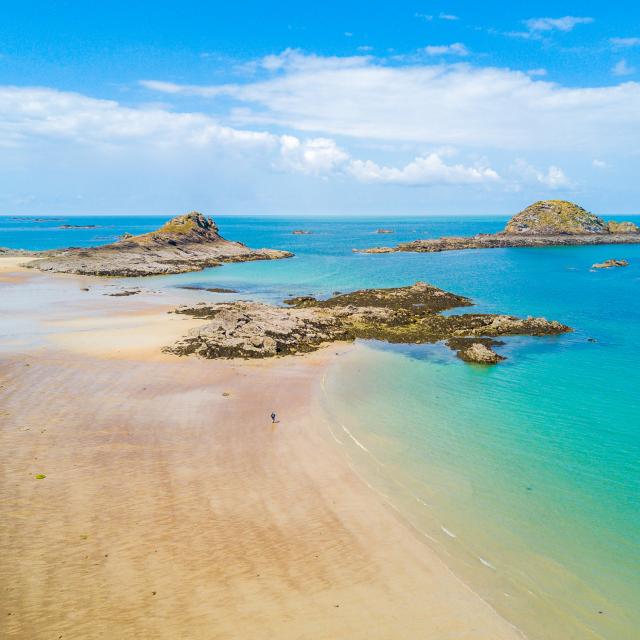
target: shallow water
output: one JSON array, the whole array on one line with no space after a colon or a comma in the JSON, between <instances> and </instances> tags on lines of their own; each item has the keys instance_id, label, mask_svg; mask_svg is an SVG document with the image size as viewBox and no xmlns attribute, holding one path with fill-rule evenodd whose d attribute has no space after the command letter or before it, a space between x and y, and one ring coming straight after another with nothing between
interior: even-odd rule
<instances>
[{"instance_id":1,"label":"shallow water","mask_svg":"<svg viewBox=\"0 0 640 640\"><path fill-rule=\"evenodd\" d=\"M343 357L326 380L324 402L356 470L406 516L453 569L509 619L534 638L632 638L640 625L637 604L640 600L640 402L638 398L640 347L640 245L470 251L433 254L353 255L351 248L395 243L416 238L498 231L505 218L311 218L217 218L222 234L255 247L283 248L297 253L291 260L228 265L198 273L136 280L154 288L195 285L237 288L238 296L277 301L290 294L328 295L361 287L400 286L423 280L475 299L479 310L547 316L575 327L575 333L555 338L516 338L501 349L509 360L492 368L465 365L441 345L397 346L369 343ZM0 246L43 248L100 244L126 231L138 233L157 228L164 218L74 218L53 222L0 219ZM627 258L631 264L627 268L591 271L590 264L610 258ZM100 224L99 229L57 229L64 224ZM234 296L192 292L199 299L227 299ZM295 228L311 229L313 235L291 235ZM375 234L379 227L395 229L392 235Z\"/></svg>"}]
</instances>

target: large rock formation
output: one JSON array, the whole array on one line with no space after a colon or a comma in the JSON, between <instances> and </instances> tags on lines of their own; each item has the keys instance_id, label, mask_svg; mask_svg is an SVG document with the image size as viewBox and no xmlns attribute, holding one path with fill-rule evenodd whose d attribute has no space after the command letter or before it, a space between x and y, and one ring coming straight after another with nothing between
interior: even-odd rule
<instances>
[{"instance_id":1,"label":"large rock formation","mask_svg":"<svg viewBox=\"0 0 640 640\"><path fill-rule=\"evenodd\" d=\"M576 234L609 233L607 225L603 220L576 204L560 200L537 201L511 218L504 230L504 234L519 234L551 236L562 234Z\"/></svg>"},{"instance_id":2,"label":"large rock formation","mask_svg":"<svg viewBox=\"0 0 640 640\"><path fill-rule=\"evenodd\" d=\"M481 314L442 315L442 311L472 304L470 300L418 281L414 286L389 289L362 290L321 300L306 296L287 300L288 308L247 301L194 306L177 308L174 312L208 320L207 324L194 329L176 344L164 350L179 355L196 355L207 358L261 358L313 351L332 341L351 341L357 338L382 340L393 343L430 343L444 340L465 361L492 364L504 359L490 348L498 343L493 337L511 335L554 335L572 331L568 326L541 318L519 318L503 315Z\"/></svg>"},{"instance_id":3,"label":"large rock formation","mask_svg":"<svg viewBox=\"0 0 640 640\"><path fill-rule=\"evenodd\" d=\"M27 253L23 252L17 255L30 255L39 258L24 265L44 271L102 276L142 276L168 274L195 271L229 262L238 262L284 258L292 256L290 252L266 249L250 249L241 243L228 241L221 237L213 220L196 211L171 219L156 231L136 236L126 234L115 243L92 248L72 248L63 250Z\"/></svg>"},{"instance_id":4,"label":"large rock formation","mask_svg":"<svg viewBox=\"0 0 640 640\"><path fill-rule=\"evenodd\" d=\"M354 251L364 253L387 253L399 251L432 252L455 250L489 248L616 244L629 244L640 243L640 229L632 222L607 222L577 205L566 201L550 200L536 202L511 218L502 232L491 234L480 234L470 237L449 237L419 240L400 244L394 247L377 247Z\"/></svg>"}]
</instances>

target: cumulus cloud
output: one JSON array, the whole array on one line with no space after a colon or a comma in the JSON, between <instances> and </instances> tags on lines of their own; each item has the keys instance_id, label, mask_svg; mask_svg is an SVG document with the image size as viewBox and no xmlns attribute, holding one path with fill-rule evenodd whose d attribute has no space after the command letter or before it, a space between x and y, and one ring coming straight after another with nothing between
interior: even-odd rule
<instances>
[{"instance_id":1,"label":"cumulus cloud","mask_svg":"<svg viewBox=\"0 0 640 640\"><path fill-rule=\"evenodd\" d=\"M469 51L463 43L458 42L450 45L432 45L425 47L425 51L427 54L432 56L437 55L448 55L465 56L469 55Z\"/></svg>"},{"instance_id":2,"label":"cumulus cloud","mask_svg":"<svg viewBox=\"0 0 640 640\"><path fill-rule=\"evenodd\" d=\"M281 158L279 166L308 175L328 175L340 168L349 158L349 154L339 148L335 141L325 138L316 138L303 141L294 136L284 134L281 138L280 154Z\"/></svg>"},{"instance_id":3,"label":"cumulus cloud","mask_svg":"<svg viewBox=\"0 0 640 640\"><path fill-rule=\"evenodd\" d=\"M463 64L410 64L389 66L369 57L325 58L289 51L269 59L272 74L255 82L200 87L171 85L164 92L218 96L223 95L235 101L234 123L245 125L274 125L325 136L389 142L472 147L488 150L589 151L595 154L608 149L631 150L640 135L640 84L635 82L594 87L568 87L506 68L480 67ZM146 81L145 86L162 90L162 83Z\"/></svg>"},{"instance_id":4,"label":"cumulus cloud","mask_svg":"<svg viewBox=\"0 0 640 640\"><path fill-rule=\"evenodd\" d=\"M551 18L547 17L541 18L532 18L524 21L524 23L530 31L547 31L558 30L564 32L572 31L577 25L594 23L594 19L590 17L565 16L560 18Z\"/></svg>"},{"instance_id":5,"label":"cumulus cloud","mask_svg":"<svg viewBox=\"0 0 640 640\"><path fill-rule=\"evenodd\" d=\"M239 155L277 170L319 177L338 175L354 178L358 181L403 184L467 184L496 180L498 174L489 167L456 165L446 165L438 153L418 158L401 168L379 166L372 161L355 158L332 139L325 137L302 138L288 134L276 134L266 131L254 131L221 125L210 116L194 113L178 113L159 108L128 108L114 101L97 99L74 93L41 88L0 87L0 139L6 147L31 149L52 143L56 150L78 148L89 149L97 154L130 153L147 154L151 162L160 150L177 151L197 151L204 154L235 158Z\"/></svg>"},{"instance_id":6,"label":"cumulus cloud","mask_svg":"<svg viewBox=\"0 0 640 640\"><path fill-rule=\"evenodd\" d=\"M370 160L366 161L354 160L349 165L346 171L360 181L368 183L377 183L416 186L432 184L473 184L498 181L500 178L497 172L490 168L481 166L465 166L461 164L447 165L437 153L432 153L426 156L416 158L411 162L401 168L382 166Z\"/></svg>"}]
</instances>

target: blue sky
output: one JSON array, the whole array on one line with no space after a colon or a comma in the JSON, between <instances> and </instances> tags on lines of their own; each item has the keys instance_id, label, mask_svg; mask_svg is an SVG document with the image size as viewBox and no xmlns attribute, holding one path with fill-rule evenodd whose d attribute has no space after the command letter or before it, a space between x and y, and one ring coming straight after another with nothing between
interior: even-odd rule
<instances>
[{"instance_id":1,"label":"blue sky","mask_svg":"<svg viewBox=\"0 0 640 640\"><path fill-rule=\"evenodd\" d=\"M630 3L558 2L333 2L317 3L109 2L96 9L85 2L5 2L0 23L0 213L174 213L195 208L211 213L356 214L508 214L539 198L568 198L600 213L633 213L639 211L640 125L640 9Z\"/></svg>"}]
</instances>

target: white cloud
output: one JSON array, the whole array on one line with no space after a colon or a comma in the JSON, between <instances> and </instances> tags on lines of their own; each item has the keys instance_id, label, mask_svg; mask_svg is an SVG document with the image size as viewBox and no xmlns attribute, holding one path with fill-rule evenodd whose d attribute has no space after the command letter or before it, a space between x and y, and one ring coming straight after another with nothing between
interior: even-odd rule
<instances>
[{"instance_id":1,"label":"white cloud","mask_svg":"<svg viewBox=\"0 0 640 640\"><path fill-rule=\"evenodd\" d=\"M324 137L301 138L292 135L240 129L219 124L210 116L194 113L176 113L157 107L142 109L123 106L114 101L95 99L75 93L39 88L0 87L0 138L5 146L35 150L51 144L57 153L69 154L70 149L90 149L93 153L114 157L114 152L147 154L149 163L163 156L165 149L171 156L182 152L229 157L236 161L241 157L269 168L312 176L346 175L362 182L394 182L400 184L430 184L435 183L464 184L497 179L496 172L484 166L466 167L462 164L446 165L437 153L416 159L402 168L380 167L371 161L356 159L332 139ZM376 167L379 177L372 176Z\"/></svg>"},{"instance_id":2,"label":"white cloud","mask_svg":"<svg viewBox=\"0 0 640 640\"><path fill-rule=\"evenodd\" d=\"M562 169L554 165L549 166L546 172L538 169L525 161L526 160L518 159L511 168L513 174L517 175L521 179L527 182L534 182L539 183L551 189L558 189L571 186L570 181Z\"/></svg>"},{"instance_id":3,"label":"white cloud","mask_svg":"<svg viewBox=\"0 0 640 640\"><path fill-rule=\"evenodd\" d=\"M469 51L464 44L459 42L448 45L432 45L425 47L425 52L429 55L433 56L438 55L448 55L465 56L469 55Z\"/></svg>"},{"instance_id":4,"label":"white cloud","mask_svg":"<svg viewBox=\"0 0 640 640\"><path fill-rule=\"evenodd\" d=\"M534 18L523 21L530 31L547 31L558 30L564 32L572 31L577 25L594 23L594 19L590 17L585 17L566 16L559 18Z\"/></svg>"},{"instance_id":5,"label":"white cloud","mask_svg":"<svg viewBox=\"0 0 640 640\"><path fill-rule=\"evenodd\" d=\"M287 48L279 54L268 55L258 61L258 66L268 71L306 71L350 68L362 66L368 62L371 58L370 56L348 56L344 57L336 56L319 56L315 54L305 54L296 49Z\"/></svg>"},{"instance_id":6,"label":"white cloud","mask_svg":"<svg viewBox=\"0 0 640 640\"><path fill-rule=\"evenodd\" d=\"M334 140L323 138L318 138L302 141L295 136L283 135L281 139L280 155L281 159L280 166L286 169L309 175L327 175L333 173L349 159L349 155L337 146Z\"/></svg>"},{"instance_id":7,"label":"white cloud","mask_svg":"<svg viewBox=\"0 0 640 640\"><path fill-rule=\"evenodd\" d=\"M427 21L432 21L434 16L432 15L416 12L414 15L415 18L421 19Z\"/></svg>"},{"instance_id":8,"label":"white cloud","mask_svg":"<svg viewBox=\"0 0 640 640\"><path fill-rule=\"evenodd\" d=\"M528 76L535 77L542 77L547 76L548 73L546 69L542 68L537 68L533 69L530 69L526 72Z\"/></svg>"},{"instance_id":9,"label":"white cloud","mask_svg":"<svg viewBox=\"0 0 640 640\"><path fill-rule=\"evenodd\" d=\"M230 97L238 105L231 115L235 124L274 125L327 137L342 136L361 140L479 148L485 153L490 149L524 150L603 153L609 149L618 151L633 150L640 135L640 83L634 82L594 87L567 87L508 69L455 64L409 64L388 66L370 57L326 58L288 51L258 63L274 70L266 79L248 83L197 87L170 85L166 92ZM162 87L161 83L147 81L145 87Z\"/></svg>"},{"instance_id":10,"label":"white cloud","mask_svg":"<svg viewBox=\"0 0 640 640\"><path fill-rule=\"evenodd\" d=\"M438 15L441 20L450 21L455 21L459 20L459 17L455 15L442 12Z\"/></svg>"},{"instance_id":11,"label":"white cloud","mask_svg":"<svg viewBox=\"0 0 640 640\"><path fill-rule=\"evenodd\" d=\"M640 37L628 37L624 38L620 37L610 38L610 43L617 48L629 48L633 47L640 46Z\"/></svg>"},{"instance_id":12,"label":"white cloud","mask_svg":"<svg viewBox=\"0 0 640 640\"><path fill-rule=\"evenodd\" d=\"M0 138L7 144L14 144L36 139L52 140L61 139L71 140L79 144L108 145L113 147L122 142L142 141L151 146L178 144L193 146L207 145L214 142L264 146L273 143L274 137L268 133L236 129L218 124L214 119L199 113L174 113L158 107L142 108L125 107L114 101L90 98L81 94L42 88L25 88L5 86L0 88Z\"/></svg>"},{"instance_id":13,"label":"white cloud","mask_svg":"<svg viewBox=\"0 0 640 640\"><path fill-rule=\"evenodd\" d=\"M607 168L609 166L607 162L604 161L599 159L593 159L592 164L593 167L601 169Z\"/></svg>"},{"instance_id":14,"label":"white cloud","mask_svg":"<svg viewBox=\"0 0 640 640\"><path fill-rule=\"evenodd\" d=\"M490 168L481 166L465 166L461 164L447 165L438 154L432 153L423 157L418 157L408 164L401 168L381 166L372 161L352 160L346 171L361 182L391 184L414 186L434 184L474 184L499 181L500 177L497 172Z\"/></svg>"},{"instance_id":15,"label":"white cloud","mask_svg":"<svg viewBox=\"0 0 640 640\"><path fill-rule=\"evenodd\" d=\"M636 70L635 68L629 65L625 59L622 59L616 63L612 69L613 75L618 76L625 76L634 74Z\"/></svg>"}]
</instances>

